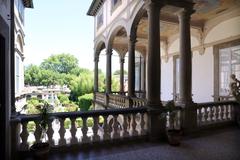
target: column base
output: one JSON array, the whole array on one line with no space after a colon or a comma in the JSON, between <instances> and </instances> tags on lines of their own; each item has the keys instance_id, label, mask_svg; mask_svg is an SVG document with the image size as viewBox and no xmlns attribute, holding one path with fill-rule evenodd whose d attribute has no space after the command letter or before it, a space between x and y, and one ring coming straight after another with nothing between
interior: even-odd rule
<instances>
[{"instance_id":1,"label":"column base","mask_svg":"<svg viewBox=\"0 0 240 160\"><path fill-rule=\"evenodd\" d=\"M182 107L183 108L182 112L181 121L181 127L183 130L185 135L186 134L193 132L197 130L197 107L196 109L197 104L193 102L189 102L184 104L183 103L177 104L177 105Z\"/></svg>"},{"instance_id":2,"label":"column base","mask_svg":"<svg viewBox=\"0 0 240 160\"><path fill-rule=\"evenodd\" d=\"M163 109L161 108L156 109L155 107L151 106L149 106L148 113L148 124L149 130L148 128L149 134L149 138L148 136L149 141L154 142L159 141L163 141L167 140L166 131L166 120L165 116L164 119L161 115L163 111Z\"/></svg>"}]
</instances>

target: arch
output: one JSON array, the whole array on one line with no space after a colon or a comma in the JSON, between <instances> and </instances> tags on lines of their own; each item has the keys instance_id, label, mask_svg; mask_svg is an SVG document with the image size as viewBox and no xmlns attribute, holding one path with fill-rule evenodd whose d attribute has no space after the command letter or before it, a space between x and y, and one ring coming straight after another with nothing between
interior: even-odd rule
<instances>
[{"instance_id":1,"label":"arch","mask_svg":"<svg viewBox=\"0 0 240 160\"><path fill-rule=\"evenodd\" d=\"M22 54L23 53L23 49L24 43L23 38L21 34L22 33L18 33L16 37L16 41L17 47L19 50L19 52L20 50Z\"/></svg>"},{"instance_id":2,"label":"arch","mask_svg":"<svg viewBox=\"0 0 240 160\"><path fill-rule=\"evenodd\" d=\"M112 46L114 39L118 32L122 29L124 29L125 33L126 31L127 36L129 35L129 31L127 29L127 21L124 19L121 19L119 20L116 22L111 24L113 24L109 30L109 32L107 40L107 46Z\"/></svg>"},{"instance_id":3,"label":"arch","mask_svg":"<svg viewBox=\"0 0 240 160\"><path fill-rule=\"evenodd\" d=\"M129 25L130 23L130 33L133 33L137 31L137 27L140 21L143 16L147 11L146 10L144 7L144 3L145 2L141 1L134 7L133 11L133 15L132 13L131 18Z\"/></svg>"},{"instance_id":4,"label":"arch","mask_svg":"<svg viewBox=\"0 0 240 160\"><path fill-rule=\"evenodd\" d=\"M101 51L105 48L106 48L105 38L102 36L98 39L99 40L95 42L95 49L94 56L97 57L98 57Z\"/></svg>"},{"instance_id":5,"label":"arch","mask_svg":"<svg viewBox=\"0 0 240 160\"><path fill-rule=\"evenodd\" d=\"M235 31L239 34L238 35L240 34L239 30L240 24L240 15L235 15L237 16L234 16L230 18L213 25L209 26L208 30L205 31L204 36L205 34L203 41L205 43L209 43L213 42L217 40L223 39L228 37L232 37L231 36L236 34L232 33ZM220 27L224 28L224 25L227 26L226 23L233 23L232 27L230 28L228 25L228 29L229 31L225 33L229 33L229 35L225 37L218 38L214 40L209 40L210 37L214 37L210 35L215 33L213 32L216 32L216 30L222 28ZM215 36L215 38L217 37L219 36ZM220 37L220 34L216 34L219 35Z\"/></svg>"}]
</instances>

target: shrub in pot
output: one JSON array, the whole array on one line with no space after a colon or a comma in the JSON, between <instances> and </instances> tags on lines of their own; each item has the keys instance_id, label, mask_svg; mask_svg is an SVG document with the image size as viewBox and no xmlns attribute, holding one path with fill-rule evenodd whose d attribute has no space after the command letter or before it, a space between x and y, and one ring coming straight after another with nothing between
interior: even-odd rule
<instances>
[{"instance_id":1,"label":"shrub in pot","mask_svg":"<svg viewBox=\"0 0 240 160\"><path fill-rule=\"evenodd\" d=\"M30 151L32 151L34 156L37 158L43 159L46 158L50 149L50 146L48 142L47 141L47 130L48 114L48 110L50 107L50 105L46 102L44 101L43 103L38 106L40 113L40 117L41 115L39 126L40 124L41 132L41 140L43 140L43 142L37 142L33 144L30 148Z\"/></svg>"},{"instance_id":2,"label":"shrub in pot","mask_svg":"<svg viewBox=\"0 0 240 160\"><path fill-rule=\"evenodd\" d=\"M169 123L169 129L168 127L166 131L167 133L168 141L170 145L176 146L180 145L180 143L182 136L183 131L182 130L180 126L178 128L174 125L170 125ZM169 122L171 123L177 121L177 114L179 110L180 109L177 109L175 105L173 100L169 101L168 101L165 107L165 112L163 112L161 116L167 118L165 117L169 116Z\"/></svg>"}]
</instances>

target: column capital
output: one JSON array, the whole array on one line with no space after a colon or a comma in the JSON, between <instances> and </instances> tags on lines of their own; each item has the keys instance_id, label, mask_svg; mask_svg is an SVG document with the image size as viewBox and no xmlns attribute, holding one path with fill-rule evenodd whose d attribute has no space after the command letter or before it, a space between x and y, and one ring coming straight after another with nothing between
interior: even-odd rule
<instances>
[{"instance_id":1,"label":"column capital","mask_svg":"<svg viewBox=\"0 0 240 160\"><path fill-rule=\"evenodd\" d=\"M125 63L125 58L123 57L120 58L120 63Z\"/></svg>"},{"instance_id":2,"label":"column capital","mask_svg":"<svg viewBox=\"0 0 240 160\"><path fill-rule=\"evenodd\" d=\"M144 0L146 5L147 6L151 4L153 4L160 7L164 5L163 2L162 2L159 0Z\"/></svg>"},{"instance_id":3,"label":"column capital","mask_svg":"<svg viewBox=\"0 0 240 160\"><path fill-rule=\"evenodd\" d=\"M175 14L178 16L179 20L180 21L187 18L188 19L190 19L192 13L193 14L195 11L191 8L183 8Z\"/></svg>"},{"instance_id":4,"label":"column capital","mask_svg":"<svg viewBox=\"0 0 240 160\"><path fill-rule=\"evenodd\" d=\"M106 55L112 55L113 53L113 49L109 47L109 48L106 49Z\"/></svg>"},{"instance_id":5,"label":"column capital","mask_svg":"<svg viewBox=\"0 0 240 160\"><path fill-rule=\"evenodd\" d=\"M130 43L135 44L137 42L137 38L136 34L131 34L129 37L129 42L132 42Z\"/></svg>"},{"instance_id":6,"label":"column capital","mask_svg":"<svg viewBox=\"0 0 240 160\"><path fill-rule=\"evenodd\" d=\"M94 62L99 62L99 56L97 54L94 58Z\"/></svg>"}]
</instances>

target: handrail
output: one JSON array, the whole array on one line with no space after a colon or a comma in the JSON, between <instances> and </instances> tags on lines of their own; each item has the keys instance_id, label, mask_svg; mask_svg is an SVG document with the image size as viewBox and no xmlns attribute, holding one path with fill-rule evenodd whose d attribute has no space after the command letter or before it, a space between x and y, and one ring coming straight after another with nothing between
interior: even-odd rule
<instances>
[{"instance_id":1,"label":"handrail","mask_svg":"<svg viewBox=\"0 0 240 160\"><path fill-rule=\"evenodd\" d=\"M138 108L132 108L116 109L100 110L86 111L68 112L67 112L49 113L49 117L67 118L70 117L74 118L81 117L99 116L112 115L125 114L138 113L142 113L147 112L147 108L145 107L140 107ZM39 120L40 118L40 114L33 114L29 115L21 114L16 117L18 120L19 118L21 122L28 121Z\"/></svg>"}]
</instances>

